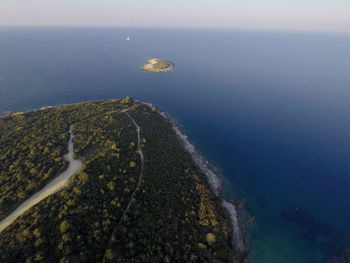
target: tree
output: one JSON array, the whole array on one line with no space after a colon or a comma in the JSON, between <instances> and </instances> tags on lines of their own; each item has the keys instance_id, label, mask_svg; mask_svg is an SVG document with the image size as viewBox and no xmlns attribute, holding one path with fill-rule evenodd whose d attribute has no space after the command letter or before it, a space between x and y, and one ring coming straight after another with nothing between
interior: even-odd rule
<instances>
[{"instance_id":1,"label":"tree","mask_svg":"<svg viewBox=\"0 0 350 263\"><path fill-rule=\"evenodd\" d=\"M37 238L39 238L41 235L41 231L37 228L33 231L33 235Z\"/></svg>"},{"instance_id":2,"label":"tree","mask_svg":"<svg viewBox=\"0 0 350 263\"><path fill-rule=\"evenodd\" d=\"M114 182L113 183L112 181L108 183L107 186L111 191L114 190L115 185Z\"/></svg>"},{"instance_id":3,"label":"tree","mask_svg":"<svg viewBox=\"0 0 350 263\"><path fill-rule=\"evenodd\" d=\"M114 260L116 256L113 250L109 249L108 250L107 248L106 253L105 255L108 260Z\"/></svg>"},{"instance_id":4,"label":"tree","mask_svg":"<svg viewBox=\"0 0 350 263\"><path fill-rule=\"evenodd\" d=\"M88 175L84 172L80 172L82 173L79 173L78 177L81 182L84 183L88 181Z\"/></svg>"},{"instance_id":5,"label":"tree","mask_svg":"<svg viewBox=\"0 0 350 263\"><path fill-rule=\"evenodd\" d=\"M60 227L60 232L63 233L64 233L69 229L70 225L68 221L66 220L65 220L61 222Z\"/></svg>"}]
</instances>

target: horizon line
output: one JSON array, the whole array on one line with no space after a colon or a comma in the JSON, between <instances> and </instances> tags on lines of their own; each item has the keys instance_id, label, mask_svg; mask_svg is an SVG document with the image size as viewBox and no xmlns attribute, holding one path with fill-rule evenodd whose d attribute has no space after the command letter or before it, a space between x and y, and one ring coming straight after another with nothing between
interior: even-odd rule
<instances>
[{"instance_id":1,"label":"horizon line","mask_svg":"<svg viewBox=\"0 0 350 263\"><path fill-rule=\"evenodd\" d=\"M339 34L350 34L350 30L334 30L329 29L325 30L321 29L314 29L286 28L270 28L260 27L262 28L254 27L216 27L184 26L145 26L109 25L59 25L61 24L53 25L44 25L38 24L28 25L22 24L2 25L0 23L0 28L107 28L130 29L155 29L164 30L166 29L171 30L175 30L179 29L184 30L214 30L237 31L252 31L271 32L308 33L316 33Z\"/></svg>"}]
</instances>

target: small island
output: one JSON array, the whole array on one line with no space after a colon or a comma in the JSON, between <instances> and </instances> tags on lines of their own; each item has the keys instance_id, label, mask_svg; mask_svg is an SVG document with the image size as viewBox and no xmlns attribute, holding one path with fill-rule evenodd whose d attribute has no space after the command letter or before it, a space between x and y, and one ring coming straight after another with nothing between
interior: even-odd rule
<instances>
[{"instance_id":1,"label":"small island","mask_svg":"<svg viewBox=\"0 0 350 263\"><path fill-rule=\"evenodd\" d=\"M158 73L170 71L175 68L175 64L172 62L160 59L150 59L146 62L149 63L142 66L141 67L142 70L155 73Z\"/></svg>"}]
</instances>

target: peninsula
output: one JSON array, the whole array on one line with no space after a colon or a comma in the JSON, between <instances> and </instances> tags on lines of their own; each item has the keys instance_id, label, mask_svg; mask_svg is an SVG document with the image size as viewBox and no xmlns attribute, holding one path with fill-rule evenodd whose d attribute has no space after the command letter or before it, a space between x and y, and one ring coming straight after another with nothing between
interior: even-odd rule
<instances>
[{"instance_id":1,"label":"peninsula","mask_svg":"<svg viewBox=\"0 0 350 263\"><path fill-rule=\"evenodd\" d=\"M142 70L155 73L158 73L170 71L175 68L175 64L172 62L160 59L155 59L155 58L153 59L149 59L146 64L141 67Z\"/></svg>"},{"instance_id":2,"label":"peninsula","mask_svg":"<svg viewBox=\"0 0 350 263\"><path fill-rule=\"evenodd\" d=\"M228 209L220 193L220 180L207 168L208 164L166 114L150 104L139 102L128 97L124 99L90 102L46 108L0 119L0 197L0 262L211 262L243 262L244 250L233 206Z\"/></svg>"}]
</instances>

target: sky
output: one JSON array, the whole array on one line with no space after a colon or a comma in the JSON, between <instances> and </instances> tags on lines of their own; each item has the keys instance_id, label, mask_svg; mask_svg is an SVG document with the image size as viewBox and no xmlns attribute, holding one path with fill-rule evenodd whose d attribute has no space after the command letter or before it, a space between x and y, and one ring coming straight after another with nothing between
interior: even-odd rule
<instances>
[{"instance_id":1,"label":"sky","mask_svg":"<svg viewBox=\"0 0 350 263\"><path fill-rule=\"evenodd\" d=\"M106 26L129 27L159 27L214 28L257 29L336 31L350 32L350 0L0 0L0 26L15 26L19 25L34 26Z\"/></svg>"}]
</instances>

